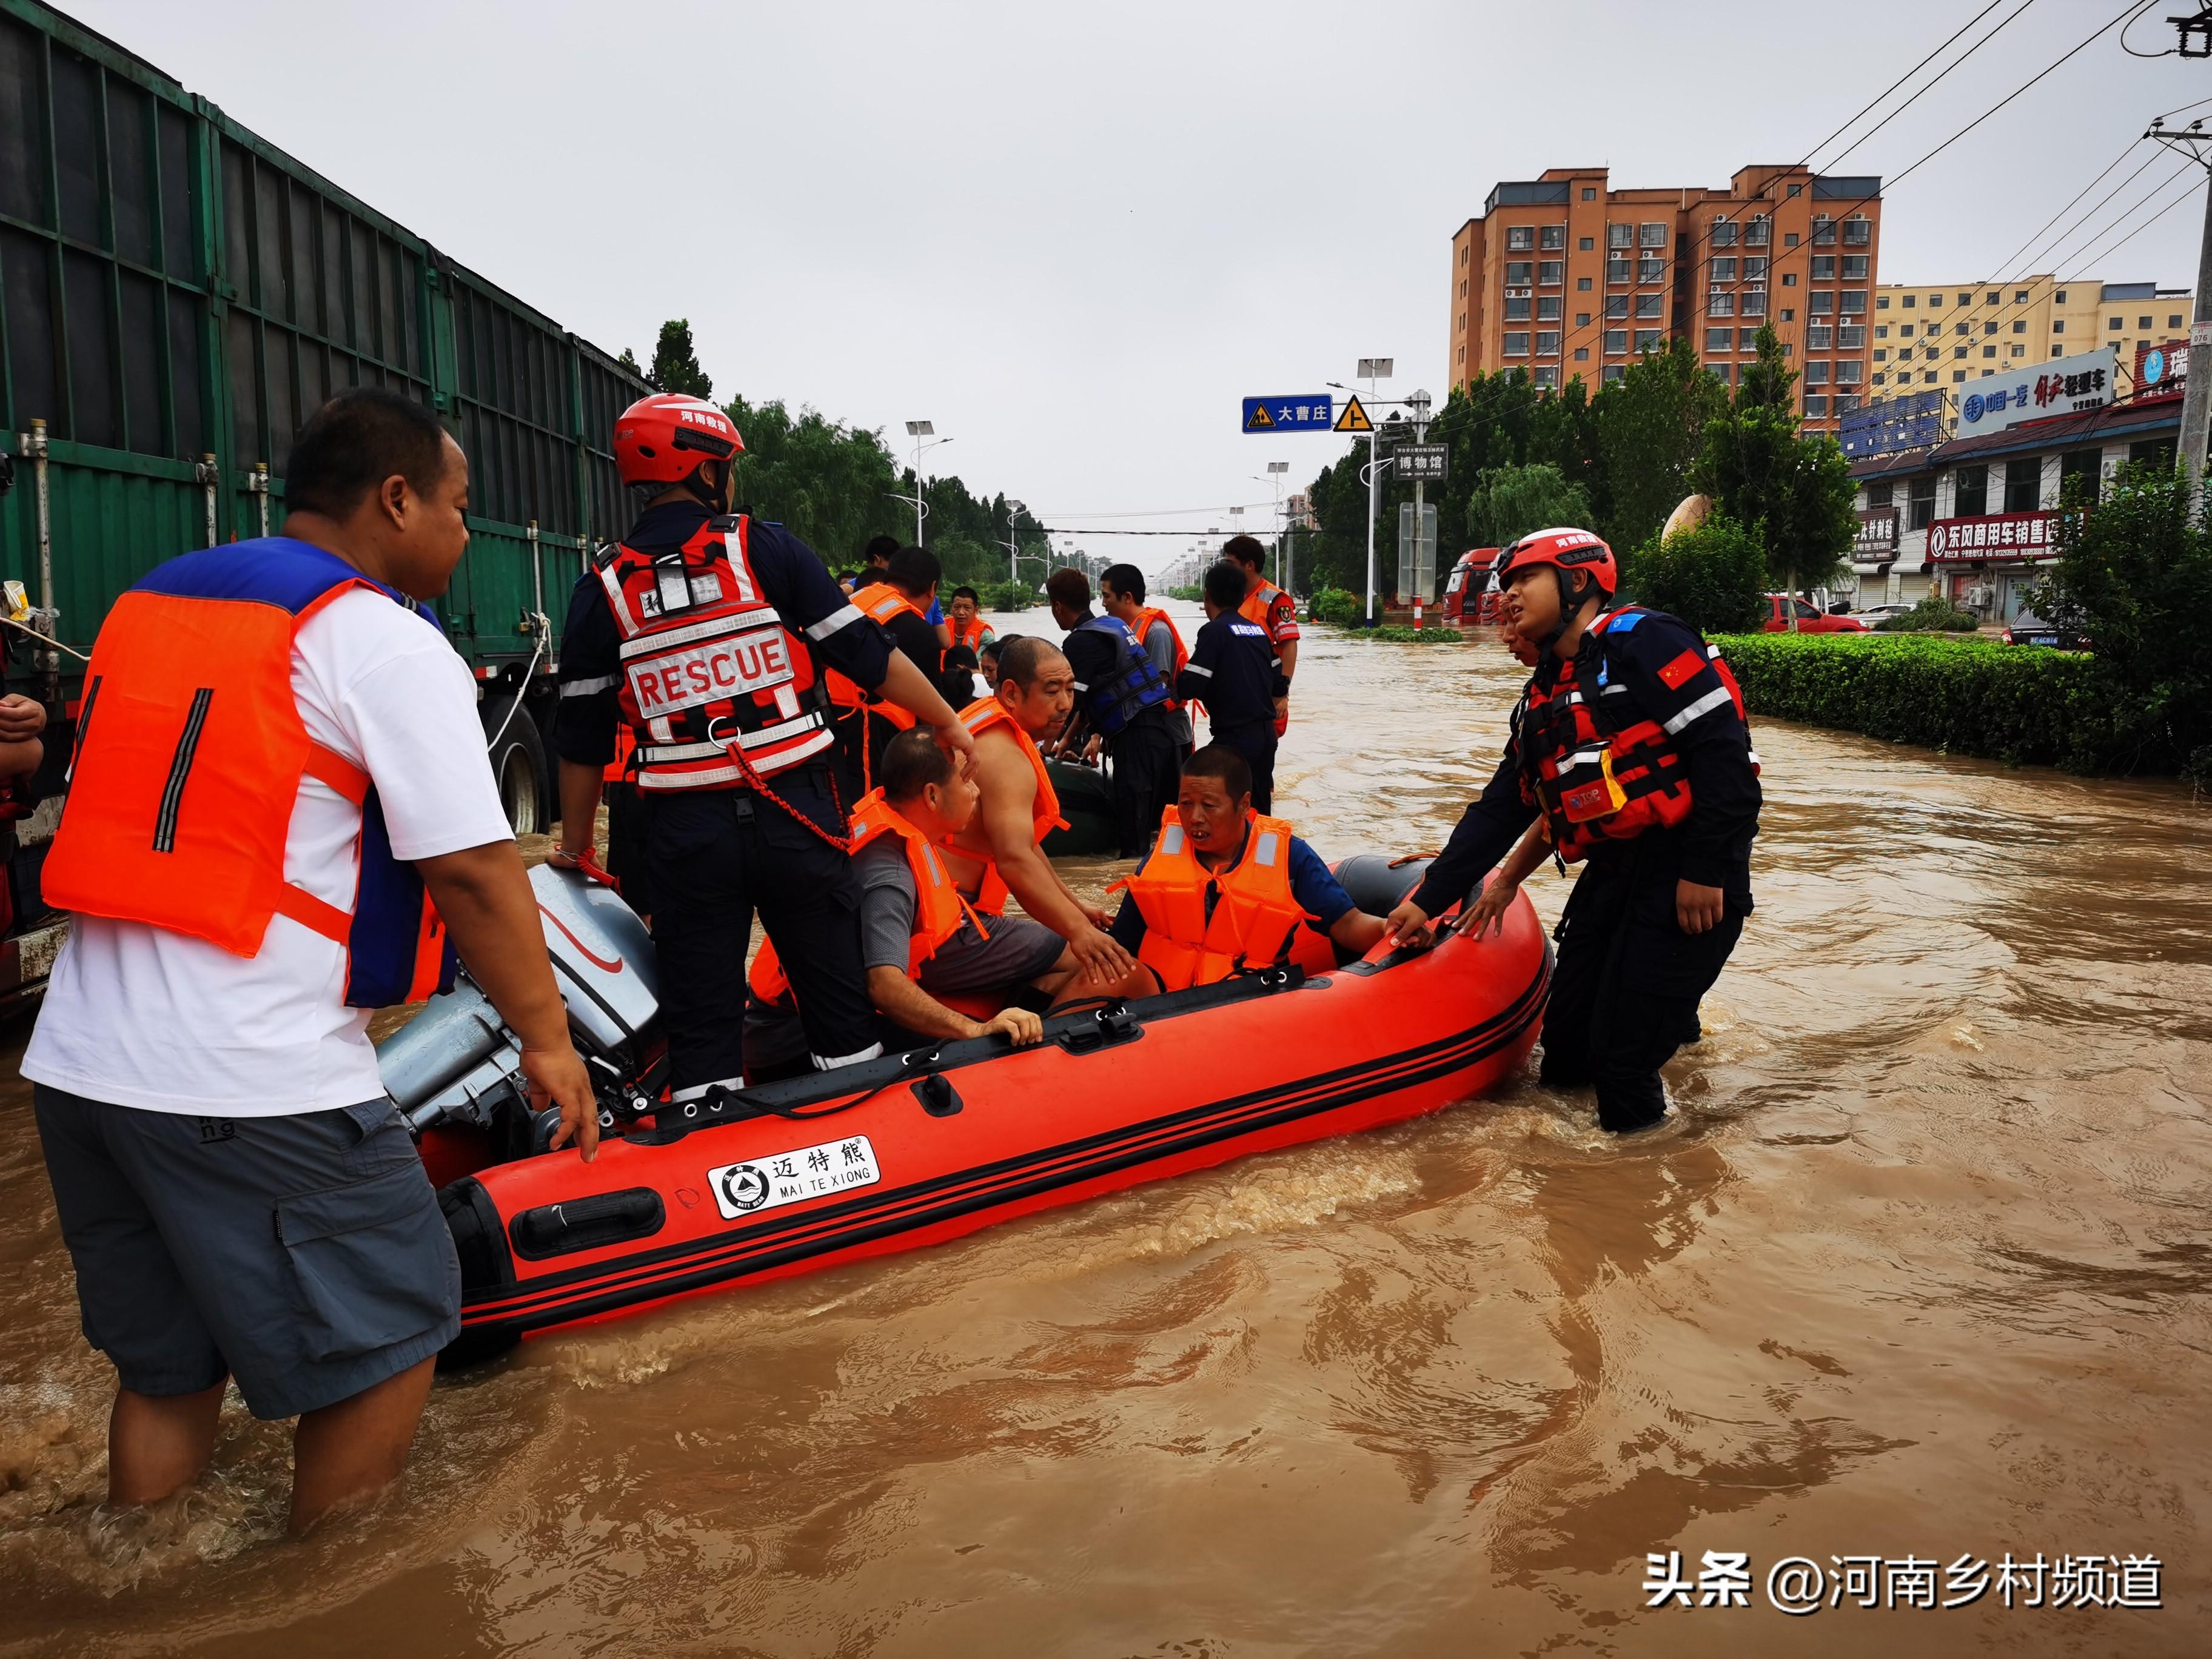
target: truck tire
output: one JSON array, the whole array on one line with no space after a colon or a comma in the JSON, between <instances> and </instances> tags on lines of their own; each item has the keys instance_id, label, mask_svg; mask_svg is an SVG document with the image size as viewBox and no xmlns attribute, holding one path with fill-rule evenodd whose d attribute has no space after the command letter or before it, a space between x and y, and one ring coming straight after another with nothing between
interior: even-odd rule
<instances>
[{"instance_id":1,"label":"truck tire","mask_svg":"<svg viewBox=\"0 0 2212 1659\"><path fill-rule=\"evenodd\" d=\"M503 810L515 834L550 834L554 815L543 739L528 706L514 707L516 698L494 696L480 707L487 740L505 724L505 730L488 755Z\"/></svg>"}]
</instances>

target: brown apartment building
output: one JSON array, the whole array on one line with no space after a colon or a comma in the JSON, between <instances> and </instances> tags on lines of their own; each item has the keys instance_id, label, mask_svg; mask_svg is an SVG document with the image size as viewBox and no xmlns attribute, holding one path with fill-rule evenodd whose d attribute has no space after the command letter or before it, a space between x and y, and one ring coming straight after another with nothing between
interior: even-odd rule
<instances>
[{"instance_id":1,"label":"brown apartment building","mask_svg":"<svg viewBox=\"0 0 2212 1659\"><path fill-rule=\"evenodd\" d=\"M1540 386L1559 386L1578 374L1592 387L1619 377L1639 350L1675 336L1689 339L1709 368L1733 385L1760 325L1771 320L1800 378L1798 390L1808 425L1827 428L1868 396L1868 330L1880 240L1880 179L1817 175L1799 166L1753 166L1738 171L1728 188L1610 189L1605 168L1549 168L1538 180L1496 184L1480 216L1469 220L1454 237L1449 383L1463 387L1474 375L1522 366Z\"/></svg>"}]
</instances>

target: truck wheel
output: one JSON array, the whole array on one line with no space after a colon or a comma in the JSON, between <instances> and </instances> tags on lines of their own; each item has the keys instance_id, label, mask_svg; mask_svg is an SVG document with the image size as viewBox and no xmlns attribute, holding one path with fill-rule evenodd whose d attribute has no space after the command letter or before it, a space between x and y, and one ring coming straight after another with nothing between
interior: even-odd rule
<instances>
[{"instance_id":1,"label":"truck wheel","mask_svg":"<svg viewBox=\"0 0 2212 1659\"><path fill-rule=\"evenodd\" d=\"M506 722L506 729L488 755L505 815L516 835L550 833L552 817L544 744L534 719L527 707L514 708L512 699L493 698L483 703L482 717L488 740ZM514 708L513 719L507 720L509 708Z\"/></svg>"}]
</instances>

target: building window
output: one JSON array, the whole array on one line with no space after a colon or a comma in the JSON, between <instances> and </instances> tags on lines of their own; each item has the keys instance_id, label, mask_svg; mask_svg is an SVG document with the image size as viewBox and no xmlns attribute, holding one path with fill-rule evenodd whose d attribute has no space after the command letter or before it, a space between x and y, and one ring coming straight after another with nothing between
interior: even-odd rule
<instances>
[{"instance_id":1,"label":"building window","mask_svg":"<svg viewBox=\"0 0 2212 1659\"><path fill-rule=\"evenodd\" d=\"M1662 337L1661 330L1635 330L1634 347L1638 353L1657 348Z\"/></svg>"},{"instance_id":2,"label":"building window","mask_svg":"<svg viewBox=\"0 0 2212 1659\"><path fill-rule=\"evenodd\" d=\"M2009 356L2015 358L2026 356L2027 349L2025 345L2018 343L2013 343L2010 348Z\"/></svg>"},{"instance_id":3,"label":"building window","mask_svg":"<svg viewBox=\"0 0 2212 1659\"><path fill-rule=\"evenodd\" d=\"M1734 257L1717 258L1711 260L1710 280L1715 283L1732 283L1736 280L1737 259Z\"/></svg>"},{"instance_id":4,"label":"building window","mask_svg":"<svg viewBox=\"0 0 2212 1659\"><path fill-rule=\"evenodd\" d=\"M1723 353L1731 350L1734 331L1731 327L1707 328L1705 334L1705 350L1709 353Z\"/></svg>"},{"instance_id":5,"label":"building window","mask_svg":"<svg viewBox=\"0 0 2212 1659\"><path fill-rule=\"evenodd\" d=\"M1829 350L1833 347L1833 330L1832 326L1821 324L1808 324L1806 331L1806 347L1808 351ZM1808 374L1814 366L1808 364Z\"/></svg>"},{"instance_id":6,"label":"building window","mask_svg":"<svg viewBox=\"0 0 2212 1659\"><path fill-rule=\"evenodd\" d=\"M1792 308L1784 307L1780 313L1780 320L1785 324L1794 322L1796 319L1796 311Z\"/></svg>"},{"instance_id":7,"label":"building window","mask_svg":"<svg viewBox=\"0 0 2212 1659\"><path fill-rule=\"evenodd\" d=\"M2052 322L2052 333L2056 335L2063 333L2065 325L2063 319Z\"/></svg>"},{"instance_id":8,"label":"building window","mask_svg":"<svg viewBox=\"0 0 2212 1659\"><path fill-rule=\"evenodd\" d=\"M1734 247L1738 242L1738 227L1735 222L1725 218L1717 218L1711 222L1709 240L1712 247Z\"/></svg>"},{"instance_id":9,"label":"building window","mask_svg":"<svg viewBox=\"0 0 2212 1659\"><path fill-rule=\"evenodd\" d=\"M1732 365L1726 362L1706 364L1707 369L1725 385L1732 379Z\"/></svg>"},{"instance_id":10,"label":"building window","mask_svg":"<svg viewBox=\"0 0 2212 1659\"><path fill-rule=\"evenodd\" d=\"M1544 295L1537 299L1537 320L1543 321L1557 322L1561 319L1563 301L1559 295Z\"/></svg>"},{"instance_id":11,"label":"building window","mask_svg":"<svg viewBox=\"0 0 2212 1659\"><path fill-rule=\"evenodd\" d=\"M1605 280L1609 284L1626 284L1631 280L1632 261L1626 258L1609 258L1606 264Z\"/></svg>"},{"instance_id":12,"label":"building window","mask_svg":"<svg viewBox=\"0 0 2212 1659\"><path fill-rule=\"evenodd\" d=\"M1915 330L1915 325L1907 324L1899 325L1899 332L1900 337L1909 339L1914 337Z\"/></svg>"},{"instance_id":13,"label":"building window","mask_svg":"<svg viewBox=\"0 0 2212 1659\"><path fill-rule=\"evenodd\" d=\"M1910 309L1915 308L1917 302L1917 296L1908 294L1902 296L1902 308Z\"/></svg>"},{"instance_id":14,"label":"building window","mask_svg":"<svg viewBox=\"0 0 2212 1659\"><path fill-rule=\"evenodd\" d=\"M1738 331L1738 349L1747 351L1755 350L1756 347L1758 331L1754 328L1742 328Z\"/></svg>"},{"instance_id":15,"label":"building window","mask_svg":"<svg viewBox=\"0 0 2212 1659\"><path fill-rule=\"evenodd\" d=\"M1522 296L1509 296L1504 302L1504 319L1510 322L1529 320L1531 302L1529 298Z\"/></svg>"},{"instance_id":16,"label":"building window","mask_svg":"<svg viewBox=\"0 0 2212 1659\"><path fill-rule=\"evenodd\" d=\"M1765 278L1768 272L1769 260L1767 256L1761 255L1758 256L1746 255L1744 261L1743 276L1746 281L1760 281Z\"/></svg>"},{"instance_id":17,"label":"building window","mask_svg":"<svg viewBox=\"0 0 2212 1659\"><path fill-rule=\"evenodd\" d=\"M1998 330L1998 324L1994 320L1985 322L1983 325L1983 332L1986 336L1997 334Z\"/></svg>"},{"instance_id":18,"label":"building window","mask_svg":"<svg viewBox=\"0 0 2212 1659\"><path fill-rule=\"evenodd\" d=\"M1664 248L1668 244L1667 228L1663 222L1647 222L1640 223L1638 228L1638 246L1643 249Z\"/></svg>"},{"instance_id":19,"label":"building window","mask_svg":"<svg viewBox=\"0 0 2212 1659\"><path fill-rule=\"evenodd\" d=\"M1763 289L1753 288L1745 289L1741 297L1741 315L1747 317L1763 317L1766 311L1766 294Z\"/></svg>"},{"instance_id":20,"label":"building window","mask_svg":"<svg viewBox=\"0 0 2212 1659\"><path fill-rule=\"evenodd\" d=\"M1876 325L1874 330L1875 337L1878 339L1885 339L1889 337L1890 329L1889 325Z\"/></svg>"},{"instance_id":21,"label":"building window","mask_svg":"<svg viewBox=\"0 0 2212 1659\"><path fill-rule=\"evenodd\" d=\"M1933 384L1938 381L1939 376L1936 371L1928 370L1923 372L1923 383L1927 384Z\"/></svg>"},{"instance_id":22,"label":"building window","mask_svg":"<svg viewBox=\"0 0 2212 1659\"><path fill-rule=\"evenodd\" d=\"M1586 347L1577 347L1573 353L1575 361L1579 362L1589 361L1589 349Z\"/></svg>"},{"instance_id":23,"label":"building window","mask_svg":"<svg viewBox=\"0 0 2212 1659\"><path fill-rule=\"evenodd\" d=\"M1827 413L1827 398L1826 394L1808 393L1804 397L1804 411L1808 417L1825 417Z\"/></svg>"},{"instance_id":24,"label":"building window","mask_svg":"<svg viewBox=\"0 0 2212 1659\"><path fill-rule=\"evenodd\" d=\"M1835 364L1835 382L1840 386L1858 386L1864 380L1864 367L1863 360L1841 360Z\"/></svg>"},{"instance_id":25,"label":"building window","mask_svg":"<svg viewBox=\"0 0 2212 1659\"><path fill-rule=\"evenodd\" d=\"M1604 315L1608 319L1626 319L1629 314L1630 298L1627 295L1607 295L1604 303Z\"/></svg>"},{"instance_id":26,"label":"building window","mask_svg":"<svg viewBox=\"0 0 2212 1659\"><path fill-rule=\"evenodd\" d=\"M1793 198L1798 197L1802 192L1802 185L1792 182L1787 188L1787 196Z\"/></svg>"},{"instance_id":27,"label":"building window","mask_svg":"<svg viewBox=\"0 0 2212 1659\"><path fill-rule=\"evenodd\" d=\"M1838 327L1838 345L1844 349L1856 349L1863 348L1865 343L1866 330L1863 325L1845 323Z\"/></svg>"},{"instance_id":28,"label":"building window","mask_svg":"<svg viewBox=\"0 0 2212 1659\"><path fill-rule=\"evenodd\" d=\"M1808 362L1803 368L1803 383L1808 386L1824 386L1829 381L1830 365L1826 362Z\"/></svg>"},{"instance_id":29,"label":"building window","mask_svg":"<svg viewBox=\"0 0 2212 1659\"><path fill-rule=\"evenodd\" d=\"M1564 277L1564 265L1561 260L1546 260L1539 263L1538 270L1538 279L1540 285L1557 286L1562 283Z\"/></svg>"},{"instance_id":30,"label":"building window","mask_svg":"<svg viewBox=\"0 0 2212 1659\"><path fill-rule=\"evenodd\" d=\"M1784 244L1785 249L1795 248L1799 246L1801 239L1797 232L1784 233Z\"/></svg>"},{"instance_id":31,"label":"building window","mask_svg":"<svg viewBox=\"0 0 2212 1659\"><path fill-rule=\"evenodd\" d=\"M1987 514L1988 479L1989 469L1986 465L1961 465L1956 471L1954 482L1954 515L1960 517L1980 517Z\"/></svg>"},{"instance_id":32,"label":"building window","mask_svg":"<svg viewBox=\"0 0 2212 1659\"><path fill-rule=\"evenodd\" d=\"M1962 383L1967 380L1968 376L1966 372L1963 370L1953 371L1952 380L1954 384Z\"/></svg>"},{"instance_id":33,"label":"building window","mask_svg":"<svg viewBox=\"0 0 2212 1659\"><path fill-rule=\"evenodd\" d=\"M1589 292L1592 289L1592 280L1589 276L1585 276L1577 277L1577 291L1581 292Z\"/></svg>"},{"instance_id":34,"label":"building window","mask_svg":"<svg viewBox=\"0 0 2212 1659\"><path fill-rule=\"evenodd\" d=\"M1581 199L1584 202L1590 202L1595 200L1596 197L1595 187L1583 186L1581 191Z\"/></svg>"},{"instance_id":35,"label":"building window","mask_svg":"<svg viewBox=\"0 0 2212 1659\"><path fill-rule=\"evenodd\" d=\"M2120 317L2115 316L2109 320L2109 329L2112 331L2119 331L2123 326L2123 320Z\"/></svg>"},{"instance_id":36,"label":"building window","mask_svg":"<svg viewBox=\"0 0 2212 1659\"><path fill-rule=\"evenodd\" d=\"M1558 371L1555 366L1537 366L1533 372L1533 383L1539 389L1555 388L1558 383Z\"/></svg>"},{"instance_id":37,"label":"building window","mask_svg":"<svg viewBox=\"0 0 2212 1659\"><path fill-rule=\"evenodd\" d=\"M1526 260L1508 260L1505 266L1505 283L1510 288L1528 287L1532 283L1533 262Z\"/></svg>"},{"instance_id":38,"label":"building window","mask_svg":"<svg viewBox=\"0 0 2212 1659\"><path fill-rule=\"evenodd\" d=\"M1509 252L1531 251L1534 245L1534 232L1532 228L1525 226L1510 227L1507 231L1506 247Z\"/></svg>"},{"instance_id":39,"label":"building window","mask_svg":"<svg viewBox=\"0 0 2212 1659\"><path fill-rule=\"evenodd\" d=\"M1558 330L1538 331L1535 337L1536 355L1547 356L1557 356L1559 353L1561 343L1561 334Z\"/></svg>"},{"instance_id":40,"label":"building window","mask_svg":"<svg viewBox=\"0 0 2212 1659\"><path fill-rule=\"evenodd\" d=\"M1940 293L1931 293L1928 295L1928 304L1930 308L1941 308L1944 303L1943 295Z\"/></svg>"},{"instance_id":41,"label":"building window","mask_svg":"<svg viewBox=\"0 0 2212 1659\"><path fill-rule=\"evenodd\" d=\"M1841 270L1843 279L1863 281L1869 277L1870 260L1867 255L1846 255L1842 258Z\"/></svg>"},{"instance_id":42,"label":"building window","mask_svg":"<svg viewBox=\"0 0 2212 1659\"><path fill-rule=\"evenodd\" d=\"M1529 343L1529 334L1525 331L1506 331L1503 337L1503 355L1508 356L1525 356L1528 355Z\"/></svg>"},{"instance_id":43,"label":"building window","mask_svg":"<svg viewBox=\"0 0 2212 1659\"><path fill-rule=\"evenodd\" d=\"M1875 307L1877 310L1890 308L1890 296L1884 295L1877 295L1875 301Z\"/></svg>"},{"instance_id":44,"label":"building window","mask_svg":"<svg viewBox=\"0 0 2212 1659\"><path fill-rule=\"evenodd\" d=\"M2182 317L2179 313L2168 314L2166 325L2168 329L2179 329L2182 324Z\"/></svg>"},{"instance_id":45,"label":"building window","mask_svg":"<svg viewBox=\"0 0 2212 1659\"><path fill-rule=\"evenodd\" d=\"M2068 295L2066 290L2057 290L2054 295L2055 303L2063 306L2068 303Z\"/></svg>"},{"instance_id":46,"label":"building window","mask_svg":"<svg viewBox=\"0 0 2212 1659\"><path fill-rule=\"evenodd\" d=\"M1716 318L1726 318L1735 316L1735 297L1734 294L1725 291L1716 291L1708 294L1708 315Z\"/></svg>"},{"instance_id":47,"label":"building window","mask_svg":"<svg viewBox=\"0 0 2212 1659\"><path fill-rule=\"evenodd\" d=\"M1811 279L1817 282L1835 280L1837 274L1837 258L1832 255L1814 255L1810 261L1810 272Z\"/></svg>"},{"instance_id":48,"label":"building window","mask_svg":"<svg viewBox=\"0 0 2212 1659\"><path fill-rule=\"evenodd\" d=\"M1833 246L1837 241L1837 228L1827 215L1814 215L1812 223L1812 240L1815 246Z\"/></svg>"},{"instance_id":49,"label":"building window","mask_svg":"<svg viewBox=\"0 0 2212 1659\"><path fill-rule=\"evenodd\" d=\"M1541 250L1563 250L1565 246L1565 228L1563 224L1545 225L1539 228L1539 246Z\"/></svg>"},{"instance_id":50,"label":"building window","mask_svg":"<svg viewBox=\"0 0 2212 1659\"><path fill-rule=\"evenodd\" d=\"M1874 360L1877 362L1887 362L1888 356L1887 348L1876 347L1873 352Z\"/></svg>"},{"instance_id":51,"label":"building window","mask_svg":"<svg viewBox=\"0 0 2212 1659\"><path fill-rule=\"evenodd\" d=\"M1624 223L1608 223L1607 229L1607 246L1609 250L1625 250L1633 248L1635 231L1633 225Z\"/></svg>"},{"instance_id":52,"label":"building window","mask_svg":"<svg viewBox=\"0 0 2212 1659\"><path fill-rule=\"evenodd\" d=\"M1578 251L1586 252L1592 251L1594 246L1594 238L1588 236L1584 236L1578 239Z\"/></svg>"},{"instance_id":53,"label":"building window","mask_svg":"<svg viewBox=\"0 0 2212 1659\"><path fill-rule=\"evenodd\" d=\"M1655 258L1640 258L1637 264L1637 282L1640 284L1651 284L1662 283L1665 280L1665 260Z\"/></svg>"},{"instance_id":54,"label":"building window","mask_svg":"<svg viewBox=\"0 0 2212 1659\"><path fill-rule=\"evenodd\" d=\"M2100 496L2101 449L2089 448L2065 453L2060 459L2060 501L2066 501L2069 485L2075 480L2082 480L2087 500L2093 502Z\"/></svg>"},{"instance_id":55,"label":"building window","mask_svg":"<svg viewBox=\"0 0 2212 1659\"><path fill-rule=\"evenodd\" d=\"M1994 345L1984 346L1982 355L1984 359L1994 359L1998 356L1996 349Z\"/></svg>"},{"instance_id":56,"label":"building window","mask_svg":"<svg viewBox=\"0 0 2212 1659\"><path fill-rule=\"evenodd\" d=\"M1834 412L1839 416L1856 410L1861 404L1861 398L1856 394L1838 394L1834 399Z\"/></svg>"},{"instance_id":57,"label":"building window","mask_svg":"<svg viewBox=\"0 0 2212 1659\"><path fill-rule=\"evenodd\" d=\"M1872 377L1872 383L1878 387L1886 385L1887 378L1887 374L1881 372L1876 372Z\"/></svg>"},{"instance_id":58,"label":"building window","mask_svg":"<svg viewBox=\"0 0 2212 1659\"><path fill-rule=\"evenodd\" d=\"M1794 287L1797 285L1797 273L1791 271L1783 273L1781 281L1784 287Z\"/></svg>"},{"instance_id":59,"label":"building window","mask_svg":"<svg viewBox=\"0 0 2212 1659\"><path fill-rule=\"evenodd\" d=\"M1961 293L1957 295L1957 305L1962 307L1972 306L1973 297L1971 293Z\"/></svg>"},{"instance_id":60,"label":"building window","mask_svg":"<svg viewBox=\"0 0 2212 1659\"><path fill-rule=\"evenodd\" d=\"M1887 508L1893 506L1893 483L1885 481L1865 485L1866 504L1869 509Z\"/></svg>"},{"instance_id":61,"label":"building window","mask_svg":"<svg viewBox=\"0 0 2212 1659\"><path fill-rule=\"evenodd\" d=\"M2003 511L2009 513L2033 511L2039 507L2042 483L2042 465L2039 457L2013 459L2006 463Z\"/></svg>"},{"instance_id":62,"label":"building window","mask_svg":"<svg viewBox=\"0 0 2212 1659\"><path fill-rule=\"evenodd\" d=\"M1863 216L1856 215L1844 222L1843 241L1845 246L1870 246L1872 228L1870 221Z\"/></svg>"},{"instance_id":63,"label":"building window","mask_svg":"<svg viewBox=\"0 0 2212 1659\"><path fill-rule=\"evenodd\" d=\"M1635 314L1638 319L1657 318L1662 315L1665 296L1659 294L1639 293L1635 297Z\"/></svg>"},{"instance_id":64,"label":"building window","mask_svg":"<svg viewBox=\"0 0 2212 1659\"><path fill-rule=\"evenodd\" d=\"M1601 372L1601 384L1617 381L1622 378L1624 372L1623 365L1609 363L1602 366Z\"/></svg>"},{"instance_id":65,"label":"building window","mask_svg":"<svg viewBox=\"0 0 2212 1659\"><path fill-rule=\"evenodd\" d=\"M1864 289L1843 290L1840 296L1840 311L1846 315L1863 315L1866 310L1866 293Z\"/></svg>"},{"instance_id":66,"label":"building window","mask_svg":"<svg viewBox=\"0 0 2212 1659\"><path fill-rule=\"evenodd\" d=\"M1609 329L1603 332L1603 349L1608 355L1619 355L1626 352L1627 333L1626 330Z\"/></svg>"},{"instance_id":67,"label":"building window","mask_svg":"<svg viewBox=\"0 0 2212 1659\"><path fill-rule=\"evenodd\" d=\"M1834 295L1832 291L1824 290L1811 293L1808 296L1808 314L1815 316L1832 315L1834 309Z\"/></svg>"},{"instance_id":68,"label":"building window","mask_svg":"<svg viewBox=\"0 0 2212 1659\"><path fill-rule=\"evenodd\" d=\"M1933 520L1936 497L1936 479L1933 474L1913 477L1909 481L1906 530L1911 531L1925 530Z\"/></svg>"},{"instance_id":69,"label":"building window","mask_svg":"<svg viewBox=\"0 0 2212 1659\"><path fill-rule=\"evenodd\" d=\"M2014 290L2014 304L2024 304L2028 302L2030 296L2030 290L2023 289Z\"/></svg>"},{"instance_id":70,"label":"building window","mask_svg":"<svg viewBox=\"0 0 2212 1659\"><path fill-rule=\"evenodd\" d=\"M1578 329L1589 327L1592 320L1591 313L1585 312L1577 313L1576 319L1577 325Z\"/></svg>"},{"instance_id":71,"label":"building window","mask_svg":"<svg viewBox=\"0 0 2212 1659\"><path fill-rule=\"evenodd\" d=\"M2015 335L2023 335L2027 332L2027 325L2025 320L2015 320L2012 325L2011 332Z\"/></svg>"}]
</instances>

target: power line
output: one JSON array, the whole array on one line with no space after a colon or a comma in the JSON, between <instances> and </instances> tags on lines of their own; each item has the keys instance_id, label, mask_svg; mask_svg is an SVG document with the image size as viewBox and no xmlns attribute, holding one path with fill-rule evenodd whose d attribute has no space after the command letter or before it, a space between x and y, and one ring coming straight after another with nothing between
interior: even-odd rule
<instances>
[{"instance_id":1,"label":"power line","mask_svg":"<svg viewBox=\"0 0 2212 1659\"><path fill-rule=\"evenodd\" d=\"M1998 23L1965 52L1913 94L1912 97L1899 106L1881 121L1857 139L1849 147L1823 164L1823 169L1831 168L1840 165L1842 161L1881 131L1899 115L1943 80L1948 75L1965 63L2006 27L2023 15L2035 3L2035 0L2025 0L2025 3ZM1986 14L1989 8L1985 8L1984 12L1978 14L1934 52L1925 58L1898 82L1893 84L1893 89L1905 79L1908 79L1927 63L1946 48ZM1821 145L1814 147L1814 151L1808 154L1815 153L1829 141L1823 139ZM1881 100L1877 98L1876 104ZM1888 96L1886 92L1882 96Z\"/></svg>"}]
</instances>

